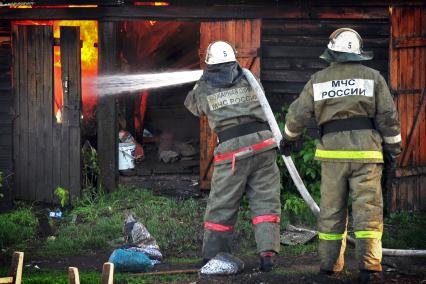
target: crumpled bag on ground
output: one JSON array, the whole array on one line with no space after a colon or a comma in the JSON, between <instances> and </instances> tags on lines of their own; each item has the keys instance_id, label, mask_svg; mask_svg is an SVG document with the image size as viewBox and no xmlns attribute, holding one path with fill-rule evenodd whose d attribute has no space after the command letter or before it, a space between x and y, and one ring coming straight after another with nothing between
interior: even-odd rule
<instances>
[{"instance_id":1,"label":"crumpled bag on ground","mask_svg":"<svg viewBox=\"0 0 426 284\"><path fill-rule=\"evenodd\" d=\"M236 274L243 271L245 265L243 261L236 257L228 253L223 252L218 254L203 266L200 270L200 274L205 275L229 275Z\"/></svg>"},{"instance_id":2,"label":"crumpled bag on ground","mask_svg":"<svg viewBox=\"0 0 426 284\"><path fill-rule=\"evenodd\" d=\"M168 151L163 151L159 153L159 160L163 162L164 163L169 164L167 163L172 163L176 162L179 158L179 153L176 152L171 150L166 150Z\"/></svg>"},{"instance_id":3,"label":"crumpled bag on ground","mask_svg":"<svg viewBox=\"0 0 426 284\"><path fill-rule=\"evenodd\" d=\"M144 225L136 221L135 217L130 213L125 220L124 228L124 232L126 241L126 247L135 251L144 253L152 259L158 260L162 260L162 254L158 245L155 239L151 235Z\"/></svg>"},{"instance_id":4,"label":"crumpled bag on ground","mask_svg":"<svg viewBox=\"0 0 426 284\"><path fill-rule=\"evenodd\" d=\"M141 252L139 252L129 249L120 248L115 250L114 250L110 257L108 261L114 264L115 271L120 272L145 272L150 270L153 266L152 262L148 256Z\"/></svg>"},{"instance_id":5,"label":"crumpled bag on ground","mask_svg":"<svg viewBox=\"0 0 426 284\"><path fill-rule=\"evenodd\" d=\"M178 153L183 157L191 157L196 155L197 153L197 149L196 151L195 147L188 143L175 143L176 145L175 147Z\"/></svg>"}]
</instances>

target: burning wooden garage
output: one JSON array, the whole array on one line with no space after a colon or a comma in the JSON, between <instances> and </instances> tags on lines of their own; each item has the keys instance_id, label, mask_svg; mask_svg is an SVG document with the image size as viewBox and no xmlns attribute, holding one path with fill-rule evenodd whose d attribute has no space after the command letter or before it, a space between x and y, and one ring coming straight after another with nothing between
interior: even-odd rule
<instances>
[{"instance_id":1,"label":"burning wooden garage","mask_svg":"<svg viewBox=\"0 0 426 284\"><path fill-rule=\"evenodd\" d=\"M210 42L217 39L227 40L236 46L240 63L260 76L270 103L276 112L296 97L311 74L327 65L318 58L327 42L328 35L338 27L353 27L363 36L365 48L374 51L376 58L366 64L381 72L388 81L400 113L404 150L395 179L386 186L389 210L424 210L426 206L426 124L425 120L426 56L426 7L422 1L359 1L355 3L344 1L331 5L326 1L216 1L212 4L207 1L179 1L157 2L135 1L73 1L45 1L26 3L4 1L0 13L0 36L1 44L0 65L1 78L0 87L0 169L7 173L14 173L14 198L52 201L54 188L59 185L69 189L73 195L79 196L81 171L80 155L82 128L97 134L97 146L101 171L101 182L108 191L116 187L118 173L117 169L118 127L123 125L142 142L144 128L154 133L153 141L167 131L178 141L192 141L199 146L199 164L200 188L208 188L212 153L216 140L203 117L199 122L185 112L182 102L191 84L156 91L142 92L136 96L123 94L118 97L98 97L84 84L98 74L154 72L167 70L198 69L203 62L204 51ZM93 47L97 55L92 72L83 66L85 54L81 46ZM92 22L90 41L84 39L85 24ZM61 59L61 69L56 69L56 56ZM71 25L79 28L63 28L58 38L60 27ZM72 24L64 21L83 21ZM60 45L60 54L54 53Z\"/></svg>"}]
</instances>

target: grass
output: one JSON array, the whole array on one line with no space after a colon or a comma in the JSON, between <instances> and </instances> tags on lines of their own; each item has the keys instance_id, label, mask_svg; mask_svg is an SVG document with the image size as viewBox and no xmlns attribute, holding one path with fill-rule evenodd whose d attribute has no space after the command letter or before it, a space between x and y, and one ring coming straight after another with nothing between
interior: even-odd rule
<instances>
[{"instance_id":1,"label":"grass","mask_svg":"<svg viewBox=\"0 0 426 284\"><path fill-rule=\"evenodd\" d=\"M64 217L59 220L49 220L55 231L55 238L41 239L37 237L38 224L35 211L40 210L28 205L19 204L16 210L10 213L0 214L0 244L4 254L10 255L12 250L24 250L28 258L35 256L43 258L81 255L110 254L116 245L122 244L122 227L125 214L132 211L156 239L168 263L174 265L201 263L201 249L203 234L203 216L206 204L206 199L192 199L182 200L156 195L150 191L140 189L120 188L112 194L87 194L75 203L74 207L64 210ZM426 221L425 214L400 213L390 215L385 221L385 228L382 246L390 248L408 248L425 249ZM256 256L253 228L247 202L243 200L236 227L234 252L239 255ZM67 283L67 272L54 271L25 268L24 283ZM185 281L190 282L196 280L196 275L152 276L141 278L117 273L115 283L143 283ZM283 212L281 227L284 228L289 222L296 225L313 224L315 220L295 201L294 208L301 208L298 214ZM289 257L296 256L317 251L318 242L314 241L304 245L282 246L281 255ZM82 283L99 283L99 273L89 273L81 272ZM0 275L4 275L3 270L0 269Z\"/></svg>"},{"instance_id":2,"label":"grass","mask_svg":"<svg viewBox=\"0 0 426 284\"><path fill-rule=\"evenodd\" d=\"M0 215L0 238L2 248L6 248L8 252L19 249L25 250L27 255L37 256L38 258L83 255L90 255L101 252L110 254L114 247L122 243L122 231L123 221L126 213L130 212L134 213L140 222L144 224L157 241L165 257L185 258L192 259L201 257L201 249L203 234L203 219L206 203L206 199L196 199L178 200L173 198L158 196L147 190L120 188L111 194L100 193L93 195L87 194L81 199L76 202L74 208L63 210L63 218L59 220L53 219L48 220L55 232L54 238L37 239L37 232L38 222L34 212L34 208L22 206L14 212ZM244 204L238 218L235 237L238 241L235 250L239 251L254 248L255 243L250 213ZM27 248L34 248L30 252Z\"/></svg>"},{"instance_id":3,"label":"grass","mask_svg":"<svg viewBox=\"0 0 426 284\"><path fill-rule=\"evenodd\" d=\"M383 247L389 248L408 249L426 249L426 214L416 213L401 212L392 214L389 217L385 218L385 226L382 240L383 244Z\"/></svg>"},{"instance_id":4,"label":"grass","mask_svg":"<svg viewBox=\"0 0 426 284\"><path fill-rule=\"evenodd\" d=\"M134 276L120 273L116 273L114 276L114 284L159 283L166 283L180 281L184 281L188 283L197 280L197 274L191 274L151 276ZM32 268L25 268L23 274L22 284L68 284L68 277L66 271L57 271L42 269L40 270ZM100 283L101 277L101 272L79 272L81 283L91 284ZM6 275L8 270L2 267L0 270L0 276Z\"/></svg>"},{"instance_id":5,"label":"grass","mask_svg":"<svg viewBox=\"0 0 426 284\"><path fill-rule=\"evenodd\" d=\"M182 258L172 257L167 259L167 263L172 265L187 264L195 264L200 263L202 262L202 258Z\"/></svg>"},{"instance_id":6,"label":"grass","mask_svg":"<svg viewBox=\"0 0 426 284\"><path fill-rule=\"evenodd\" d=\"M30 207L19 207L14 211L9 213L1 214L0 217L0 248L5 249L13 247L14 249L19 250L25 249L30 244L35 241L38 223L36 218Z\"/></svg>"},{"instance_id":7,"label":"grass","mask_svg":"<svg viewBox=\"0 0 426 284\"><path fill-rule=\"evenodd\" d=\"M87 197L78 202L73 210L66 212L65 220L59 225L55 241L47 241L41 250L43 255L56 256L65 255L88 254L101 251L110 252L115 241L121 237L123 222L126 212L135 213L139 221L145 225L149 231L156 239L161 249L173 256L179 256L184 254L188 251L196 251L201 240L202 215L204 208L202 201L192 199L181 201L155 195L149 191L137 189L120 189L109 195L101 194L97 196ZM79 220L73 224L72 219Z\"/></svg>"},{"instance_id":8,"label":"grass","mask_svg":"<svg viewBox=\"0 0 426 284\"><path fill-rule=\"evenodd\" d=\"M316 252L318 247L318 241L313 241L303 245L285 246L281 246L281 251L280 255L285 256L297 256L313 252Z\"/></svg>"}]
</instances>

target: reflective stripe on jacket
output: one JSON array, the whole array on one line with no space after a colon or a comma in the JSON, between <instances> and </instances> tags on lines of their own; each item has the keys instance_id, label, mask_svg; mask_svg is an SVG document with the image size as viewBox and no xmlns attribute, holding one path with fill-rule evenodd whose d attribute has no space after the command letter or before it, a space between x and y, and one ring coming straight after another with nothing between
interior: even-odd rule
<instances>
[{"instance_id":1,"label":"reflective stripe on jacket","mask_svg":"<svg viewBox=\"0 0 426 284\"><path fill-rule=\"evenodd\" d=\"M358 117L367 117L373 119L376 129L370 129L334 132L324 135L317 147L315 159L326 161L330 160L346 162L383 163L382 145L398 156L401 147L400 130L400 125L397 112L391 95L384 79L378 71L354 62L346 62L344 63L333 63L329 67L314 74L304 88L300 95L291 105L287 114L284 135L289 139L296 139L308 125L310 118L315 117L318 126L330 121Z\"/></svg>"}]
</instances>

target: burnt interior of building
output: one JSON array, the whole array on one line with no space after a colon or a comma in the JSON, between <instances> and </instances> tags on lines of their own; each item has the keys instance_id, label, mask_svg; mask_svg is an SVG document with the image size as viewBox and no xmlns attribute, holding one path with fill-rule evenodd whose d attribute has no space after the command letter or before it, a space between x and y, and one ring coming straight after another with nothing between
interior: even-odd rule
<instances>
[{"instance_id":1,"label":"burnt interior of building","mask_svg":"<svg viewBox=\"0 0 426 284\"><path fill-rule=\"evenodd\" d=\"M135 169L130 171L121 171L122 175L129 175L148 176L162 174L199 174L199 120L184 107L184 101L187 94L193 87L194 83L190 83L177 86L146 90L137 93L125 94L118 97L119 105L118 118L119 130L124 130L129 132L143 148L143 154L138 156ZM166 71L196 70L200 66L198 50L199 50L200 24L195 22L139 21L130 21L120 23L119 42L119 60L122 72L131 74L158 73Z\"/></svg>"}]
</instances>

